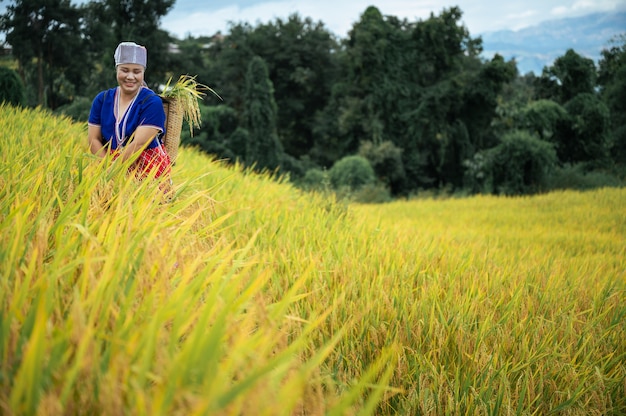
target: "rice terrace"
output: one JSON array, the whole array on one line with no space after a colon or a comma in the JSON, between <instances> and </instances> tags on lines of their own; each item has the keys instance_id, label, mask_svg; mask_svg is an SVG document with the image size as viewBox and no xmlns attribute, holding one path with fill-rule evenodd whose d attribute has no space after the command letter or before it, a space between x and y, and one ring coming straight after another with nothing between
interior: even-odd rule
<instances>
[{"instance_id":1,"label":"rice terrace","mask_svg":"<svg viewBox=\"0 0 626 416\"><path fill-rule=\"evenodd\" d=\"M172 174L176 193L172 203L154 204L160 190L151 182L126 181L122 166L98 162L87 150L85 126L38 109L19 109L0 105L0 414L11 415L626 415L626 188L605 188L585 192L563 191L527 197L420 198L373 205L342 203L325 194L306 193L277 178L220 162L190 148L182 148Z\"/></svg>"}]
</instances>

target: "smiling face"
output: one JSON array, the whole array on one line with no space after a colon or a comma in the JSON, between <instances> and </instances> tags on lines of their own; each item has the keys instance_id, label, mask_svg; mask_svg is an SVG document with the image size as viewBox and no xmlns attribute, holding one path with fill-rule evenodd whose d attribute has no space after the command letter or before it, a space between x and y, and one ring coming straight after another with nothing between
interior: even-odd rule
<instances>
[{"instance_id":1,"label":"smiling face","mask_svg":"<svg viewBox=\"0 0 626 416\"><path fill-rule=\"evenodd\" d=\"M143 66L138 64L121 64L116 67L117 80L123 94L131 96L135 95L144 82L144 72L145 70Z\"/></svg>"}]
</instances>

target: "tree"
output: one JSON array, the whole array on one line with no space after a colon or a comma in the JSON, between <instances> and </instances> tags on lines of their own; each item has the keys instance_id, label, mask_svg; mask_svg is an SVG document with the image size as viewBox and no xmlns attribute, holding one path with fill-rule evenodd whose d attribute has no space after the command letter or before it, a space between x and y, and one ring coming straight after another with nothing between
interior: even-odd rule
<instances>
[{"instance_id":1,"label":"tree","mask_svg":"<svg viewBox=\"0 0 626 416\"><path fill-rule=\"evenodd\" d=\"M273 85L269 79L267 67L263 59L255 56L249 64L246 76L245 106L244 115L244 125L250 133L246 148L246 162L250 165L254 164L257 170L261 170L265 168L274 169L279 166L280 157L283 151L276 132L276 117L277 109L273 94Z\"/></svg>"},{"instance_id":2,"label":"tree","mask_svg":"<svg viewBox=\"0 0 626 416\"><path fill-rule=\"evenodd\" d=\"M497 53L492 59L477 67L476 71L467 75L464 81L464 94L461 100L462 106L458 116L467 129L471 144L476 150L482 150L493 146L497 140L492 128L492 124L497 115L498 100L506 84L511 82L519 75L514 61L507 61Z\"/></svg>"},{"instance_id":3,"label":"tree","mask_svg":"<svg viewBox=\"0 0 626 416\"><path fill-rule=\"evenodd\" d=\"M354 190L358 190L364 186L375 182L375 174L373 169L368 160L361 156L353 155L341 159L335 163L329 172L329 178L331 183L334 188L339 190L344 187Z\"/></svg>"},{"instance_id":4,"label":"tree","mask_svg":"<svg viewBox=\"0 0 626 416\"><path fill-rule=\"evenodd\" d=\"M112 69L114 64L113 52L118 43L113 32L111 18L108 11L107 6L103 1L91 1L82 5L83 22L82 29L87 56L86 62L90 69L87 75L86 85L80 94L91 99L100 91L111 87L111 84L115 82L115 71Z\"/></svg>"},{"instance_id":5,"label":"tree","mask_svg":"<svg viewBox=\"0 0 626 416\"><path fill-rule=\"evenodd\" d=\"M402 160L402 149L398 148L390 141L385 141L377 145L369 141L363 141L359 149L358 155L366 158L374 170L378 179L392 190L400 184L405 178L405 172Z\"/></svg>"},{"instance_id":6,"label":"tree","mask_svg":"<svg viewBox=\"0 0 626 416\"><path fill-rule=\"evenodd\" d=\"M557 162L557 156L552 144L539 139L524 131L512 131L503 137L501 143L495 147L485 152L488 166L486 170L491 178L491 185L494 193L510 195L531 194L540 191L545 180Z\"/></svg>"},{"instance_id":7,"label":"tree","mask_svg":"<svg viewBox=\"0 0 626 416\"><path fill-rule=\"evenodd\" d=\"M437 17L432 12L429 19L420 22L416 25L412 35L414 46L418 53L415 57L419 61L414 64L422 85L431 85L447 77L451 72L455 72L461 69L461 65L465 62L463 56L476 57L482 52L482 40L478 38L474 39L470 37L468 29L459 23L462 17L462 10L456 6L442 11Z\"/></svg>"},{"instance_id":8,"label":"tree","mask_svg":"<svg viewBox=\"0 0 626 416\"><path fill-rule=\"evenodd\" d=\"M345 44L345 53L342 61L345 69L345 83L352 86L349 97L343 107L343 130L353 137L349 139L356 144L366 140L378 145L385 141L395 142L407 130L400 116L411 97L415 97L415 83L411 82L412 73L410 65L414 51L410 47L411 24L406 21L401 21L391 16L383 16L376 7L371 6L366 9L361 18L353 27Z\"/></svg>"},{"instance_id":9,"label":"tree","mask_svg":"<svg viewBox=\"0 0 626 416\"><path fill-rule=\"evenodd\" d=\"M626 166L626 33L619 37L617 37L612 40L613 47L602 51L602 57L599 63L599 75L598 80L601 90L601 94L603 101L607 106L610 112L611 124L610 128L611 132L611 154L614 161L623 166Z\"/></svg>"},{"instance_id":10,"label":"tree","mask_svg":"<svg viewBox=\"0 0 626 416\"><path fill-rule=\"evenodd\" d=\"M568 121L568 113L562 106L551 100L541 99L536 101L531 102L522 109L520 116L519 127L527 130L536 135L542 140L551 141L558 145L559 139L555 137L562 128L564 123Z\"/></svg>"},{"instance_id":11,"label":"tree","mask_svg":"<svg viewBox=\"0 0 626 416\"><path fill-rule=\"evenodd\" d=\"M291 14L287 20L277 19L273 22L258 26L251 34L249 41L250 48L267 62L269 76L274 86L274 97L278 106L277 119L277 130L286 153L298 157L308 154L313 145L313 130L315 114L326 106L331 93L331 87L336 78L337 61L335 52L338 46L334 38L321 22L314 22L309 18L303 19L297 14Z\"/></svg>"},{"instance_id":12,"label":"tree","mask_svg":"<svg viewBox=\"0 0 626 416\"><path fill-rule=\"evenodd\" d=\"M607 161L609 146L609 126L610 120L609 109L595 94L583 93L566 103L564 107L569 116L569 122L559 135L560 139L557 150L560 161L570 163L584 162L588 164L601 166Z\"/></svg>"},{"instance_id":13,"label":"tree","mask_svg":"<svg viewBox=\"0 0 626 416\"><path fill-rule=\"evenodd\" d=\"M232 143L232 139L240 127L237 112L232 108L225 105L210 106L200 105L202 122L199 131L192 137L187 130L181 137L181 143L193 146L198 146L207 153L233 162L238 159L244 160L245 156L245 142L241 145Z\"/></svg>"},{"instance_id":14,"label":"tree","mask_svg":"<svg viewBox=\"0 0 626 416\"><path fill-rule=\"evenodd\" d=\"M329 102L323 112L317 115L315 131L316 144L311 153L313 159L327 168L340 158L357 152L361 142L370 141L376 146L387 140L396 144L406 132L406 123L400 116L415 95L416 83L411 81L414 73L411 69L410 24L392 17L383 17L379 10L373 6L367 8L361 16L360 21L354 24L338 55L341 71L333 88Z\"/></svg>"},{"instance_id":15,"label":"tree","mask_svg":"<svg viewBox=\"0 0 626 416\"><path fill-rule=\"evenodd\" d=\"M67 0L15 0L13 4L8 5L5 13L0 19L0 31L6 33L6 42L12 46L14 56L18 62L18 71L24 85L36 84L36 104L53 107L64 104L58 100L69 99L73 95L75 86L80 86L82 73L86 70L76 64L84 61L84 50L80 33L80 11ZM48 98L46 102L46 90Z\"/></svg>"},{"instance_id":16,"label":"tree","mask_svg":"<svg viewBox=\"0 0 626 416\"><path fill-rule=\"evenodd\" d=\"M223 36L219 32L212 36L202 36L195 38L189 36L182 40L173 40L173 48L168 67L168 72L174 74L194 74L200 83L207 85L213 88L220 87L219 96L226 97L221 90L223 81L220 79L216 80L212 73L214 68L222 58L215 54L214 50L219 47L223 40ZM218 69L215 73L220 74ZM224 80L229 79L224 76Z\"/></svg>"},{"instance_id":17,"label":"tree","mask_svg":"<svg viewBox=\"0 0 626 416\"><path fill-rule=\"evenodd\" d=\"M437 186L445 180L453 159L465 157L466 143L456 143L467 138L466 129L458 124L463 104L463 95L470 78L479 68L480 40L471 39L466 28L458 23L462 14L458 8L443 10L440 16L431 15L428 20L412 23L389 16L383 16L377 8L372 6L367 8L350 32L339 55L342 72L333 89L330 102L323 114L318 115L314 158L327 166L340 158L357 152L362 142L369 141L375 146L387 141L403 151L403 164L406 174L402 186L395 185L394 191L402 192L422 186Z\"/></svg>"},{"instance_id":18,"label":"tree","mask_svg":"<svg viewBox=\"0 0 626 416\"><path fill-rule=\"evenodd\" d=\"M308 191L322 191L326 188L329 181L327 172L323 171L322 169L316 168L312 168L307 170L304 176L299 180L298 185L302 188Z\"/></svg>"},{"instance_id":19,"label":"tree","mask_svg":"<svg viewBox=\"0 0 626 416\"><path fill-rule=\"evenodd\" d=\"M171 60L169 49L170 35L160 28L160 19L168 13L176 0L103 0L99 1L91 0L84 8L83 12L85 16L83 30L90 55L90 62L94 63L96 69L91 79L92 83L90 90L91 95L100 90L108 87L114 79L112 68L114 64L113 55L118 44L123 41L133 41L146 47L148 51L148 59L146 75L146 81L150 87L156 90L158 86L166 81ZM175 79L181 74L174 74Z\"/></svg>"},{"instance_id":20,"label":"tree","mask_svg":"<svg viewBox=\"0 0 626 416\"><path fill-rule=\"evenodd\" d=\"M217 85L225 103L242 113L244 105L245 76L248 65L254 56L259 56L266 62L269 77L274 87L274 98L277 104L277 131L286 152L298 158L309 153L314 143L313 131L316 125L315 117L318 112L325 108L331 94L331 86L335 82L338 65L336 57L337 43L335 39L321 22L314 22L309 18L303 19L297 14L292 14L286 20L280 19L253 27L246 23L232 24L227 35L216 34L205 42L202 50L197 50L195 56L201 55L205 56L203 68L199 68L199 79L204 79L208 85Z\"/></svg>"},{"instance_id":21,"label":"tree","mask_svg":"<svg viewBox=\"0 0 626 416\"><path fill-rule=\"evenodd\" d=\"M538 87L539 98L543 98L552 99L562 104L564 104L579 94L584 93L594 93L597 78L595 65L592 59L582 57L572 49L568 49L564 55L557 58L552 66L544 68Z\"/></svg>"},{"instance_id":22,"label":"tree","mask_svg":"<svg viewBox=\"0 0 626 416\"><path fill-rule=\"evenodd\" d=\"M488 125L493 111L488 105L483 107L488 121L484 121L476 102L490 102L495 110L495 96L501 82L492 82L487 71L481 75L481 62L478 56L482 49L482 40L471 38L466 27L460 23L462 12L458 7L452 7L441 12L439 16L431 15L429 19L417 23L412 31L411 38L413 48L411 70L415 75L414 82L421 86L411 104L403 111L402 116L406 123L406 134L395 144L404 149L403 159L410 188L442 186L449 183L459 187L463 182L462 161L471 156L480 144L479 126ZM473 112L474 116L468 116L468 112Z\"/></svg>"},{"instance_id":23,"label":"tree","mask_svg":"<svg viewBox=\"0 0 626 416\"><path fill-rule=\"evenodd\" d=\"M15 106L24 104L24 87L17 73L12 69L4 67L0 67L0 104L5 103L10 104Z\"/></svg>"},{"instance_id":24,"label":"tree","mask_svg":"<svg viewBox=\"0 0 626 416\"><path fill-rule=\"evenodd\" d=\"M205 47L200 46L195 52L203 52L206 56L203 69L199 69L198 79L209 85L219 86L219 93L223 98L225 104L235 109L240 116L244 112L246 81L246 76L250 62L257 54L249 47L249 39L254 28L247 23L231 24L228 35L217 34L204 42Z\"/></svg>"}]
</instances>

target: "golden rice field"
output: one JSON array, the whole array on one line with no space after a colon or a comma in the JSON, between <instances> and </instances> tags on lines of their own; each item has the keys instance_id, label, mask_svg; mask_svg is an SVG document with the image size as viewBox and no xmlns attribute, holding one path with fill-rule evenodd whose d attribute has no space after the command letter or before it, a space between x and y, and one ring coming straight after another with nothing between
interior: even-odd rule
<instances>
[{"instance_id":1,"label":"golden rice field","mask_svg":"<svg viewBox=\"0 0 626 416\"><path fill-rule=\"evenodd\" d=\"M86 127L41 111L0 107L0 415L626 415L626 189L603 189L587 193L561 192L525 198L477 197L462 199L400 201L383 205L342 205L328 196L303 194L287 183L220 163L190 149L181 149L173 174L176 195L172 202L163 204L154 181L136 182L125 175L125 166L99 162L87 153Z\"/></svg>"}]
</instances>

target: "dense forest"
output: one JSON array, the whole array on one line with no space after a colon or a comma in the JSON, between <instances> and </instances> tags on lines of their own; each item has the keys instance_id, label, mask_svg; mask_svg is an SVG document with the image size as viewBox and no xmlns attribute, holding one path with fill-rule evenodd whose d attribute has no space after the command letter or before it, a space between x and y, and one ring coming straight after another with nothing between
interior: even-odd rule
<instances>
[{"instance_id":1,"label":"dense forest","mask_svg":"<svg viewBox=\"0 0 626 416\"><path fill-rule=\"evenodd\" d=\"M0 20L0 32L5 36L4 54L0 61L0 101L27 106L40 106L84 122L87 118L91 101L98 91L115 85L113 51L119 42L128 39L147 46L149 55L146 80L156 92L170 79L185 73L218 92L222 100L209 93L202 102L202 126L191 134L183 128L183 145L196 146L211 155L258 170L271 170L306 189L333 189L365 201L380 201L427 192L464 194L485 193L512 195L530 194L561 188L586 188L623 185L626 175L626 34L612 40L598 64L570 49L539 75L519 73L514 60L507 61L497 54L487 60L482 55L482 41L461 24L462 12L457 6L434 12L425 20L412 21L384 15L375 7L366 8L345 38L337 38L320 22L296 15L266 23L232 23L227 33L178 39L160 28L160 21L172 8L176 0L103 0L74 5L68 0L12 0Z\"/></svg>"}]
</instances>

